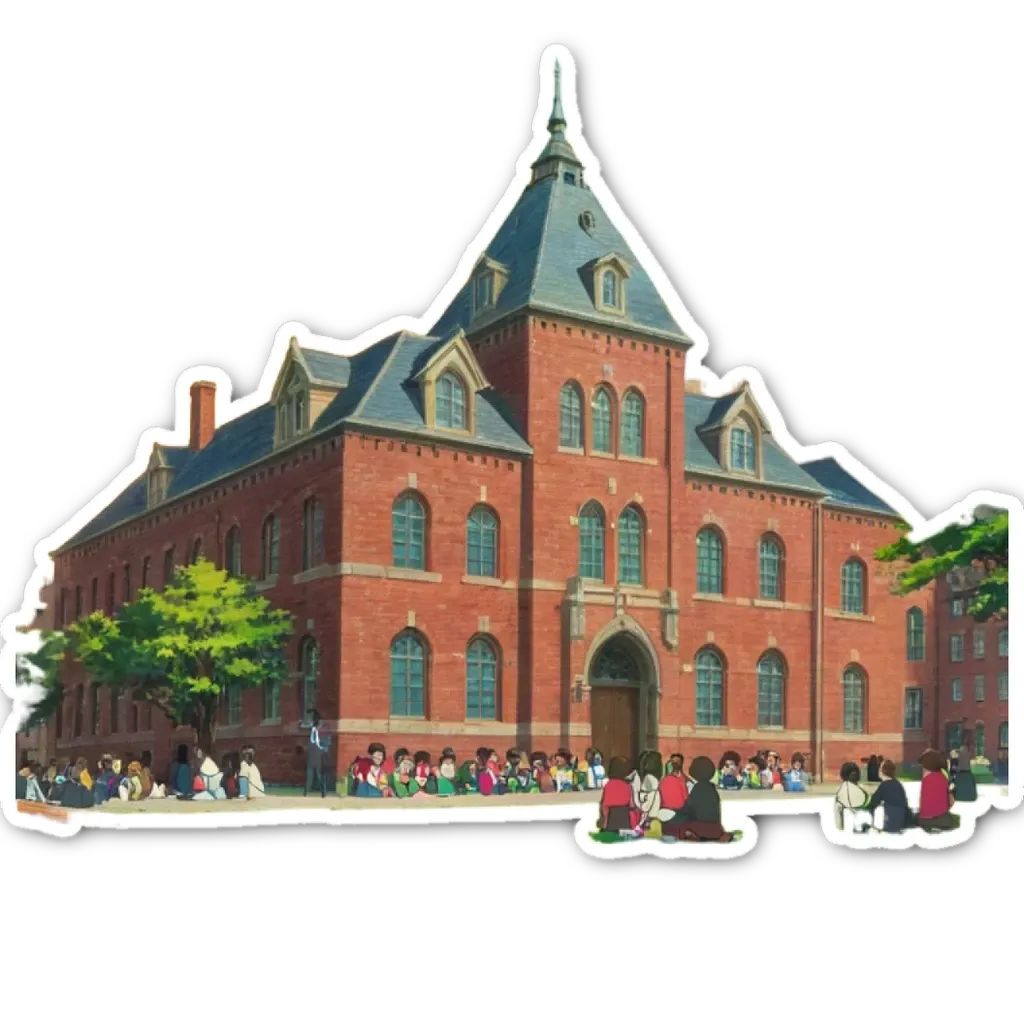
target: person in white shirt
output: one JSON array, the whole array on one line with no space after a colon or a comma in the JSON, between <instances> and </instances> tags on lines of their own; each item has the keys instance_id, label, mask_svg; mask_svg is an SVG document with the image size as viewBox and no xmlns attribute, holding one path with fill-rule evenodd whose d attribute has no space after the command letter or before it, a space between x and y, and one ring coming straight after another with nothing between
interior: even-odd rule
<instances>
[{"instance_id":1,"label":"person in white shirt","mask_svg":"<svg viewBox=\"0 0 1024 1024\"><path fill-rule=\"evenodd\" d=\"M311 713L312 719L307 749L306 776L304 790L304 797L313 788L314 782L318 780L322 798L326 796L326 788L325 755L330 743L322 733L320 725L322 720L319 712L314 709Z\"/></svg>"},{"instance_id":2,"label":"person in white shirt","mask_svg":"<svg viewBox=\"0 0 1024 1024\"><path fill-rule=\"evenodd\" d=\"M842 767L840 772L841 784L836 794L834 811L836 828L843 832L848 824L854 832L866 832L872 823L872 814L866 809L870 799L868 793L859 785L860 777L859 767L854 762L847 762Z\"/></svg>"},{"instance_id":3,"label":"person in white shirt","mask_svg":"<svg viewBox=\"0 0 1024 1024\"><path fill-rule=\"evenodd\" d=\"M259 767L255 764L255 752L253 746L249 745L242 749L242 761L239 771L239 778L246 780L245 785L246 790L245 797L250 800L263 798L266 794Z\"/></svg>"}]
</instances>

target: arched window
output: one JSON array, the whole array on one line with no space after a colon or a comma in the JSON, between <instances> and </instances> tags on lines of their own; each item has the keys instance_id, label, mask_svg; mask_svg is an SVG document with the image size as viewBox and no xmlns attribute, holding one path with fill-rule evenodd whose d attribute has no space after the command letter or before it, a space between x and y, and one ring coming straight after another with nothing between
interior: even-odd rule
<instances>
[{"instance_id":1,"label":"arched window","mask_svg":"<svg viewBox=\"0 0 1024 1024\"><path fill-rule=\"evenodd\" d=\"M424 645L418 635L410 630L398 635L392 642L390 655L391 683L390 712L392 716L405 717L425 717L425 677L426 673Z\"/></svg>"},{"instance_id":2,"label":"arched window","mask_svg":"<svg viewBox=\"0 0 1024 1024\"><path fill-rule=\"evenodd\" d=\"M843 730L847 732L863 732L865 717L865 681L863 672L857 666L848 666L843 673Z\"/></svg>"},{"instance_id":3,"label":"arched window","mask_svg":"<svg viewBox=\"0 0 1024 1024\"><path fill-rule=\"evenodd\" d=\"M80 737L84 730L85 706L85 701L84 686L80 684L76 687L73 728L75 737Z\"/></svg>"},{"instance_id":4,"label":"arched window","mask_svg":"<svg viewBox=\"0 0 1024 1024\"><path fill-rule=\"evenodd\" d=\"M741 424L732 427L730 431L730 466L733 471L754 473L755 469L755 457L754 438L752 432L746 425Z\"/></svg>"},{"instance_id":5,"label":"arched window","mask_svg":"<svg viewBox=\"0 0 1024 1024\"><path fill-rule=\"evenodd\" d=\"M263 722L276 722L280 720L280 681L267 682L262 688L263 694Z\"/></svg>"},{"instance_id":6,"label":"arched window","mask_svg":"<svg viewBox=\"0 0 1024 1024\"><path fill-rule=\"evenodd\" d=\"M766 653L758 662L757 671L758 727L782 727L784 723L784 693L785 673L783 661L777 653Z\"/></svg>"},{"instance_id":7,"label":"arched window","mask_svg":"<svg viewBox=\"0 0 1024 1024\"><path fill-rule=\"evenodd\" d=\"M759 544L759 593L762 600L783 601L783 556L782 545L778 538L773 535L767 534L761 537Z\"/></svg>"},{"instance_id":8,"label":"arched window","mask_svg":"<svg viewBox=\"0 0 1024 1024\"><path fill-rule=\"evenodd\" d=\"M592 449L597 452L612 453L612 401L606 388L599 388L594 395L592 402Z\"/></svg>"},{"instance_id":9,"label":"arched window","mask_svg":"<svg viewBox=\"0 0 1024 1024\"><path fill-rule=\"evenodd\" d=\"M243 694L242 687L236 683L227 685L226 694L226 725L231 726L241 725L242 721L242 702Z\"/></svg>"},{"instance_id":10,"label":"arched window","mask_svg":"<svg viewBox=\"0 0 1024 1024\"><path fill-rule=\"evenodd\" d=\"M579 517L579 575L585 579L604 580L604 544L605 522L603 510L596 502L590 502L582 510Z\"/></svg>"},{"instance_id":11,"label":"arched window","mask_svg":"<svg viewBox=\"0 0 1024 1024\"><path fill-rule=\"evenodd\" d=\"M143 558L141 570L140 587L142 588L146 588L150 586L151 568L151 559L149 555Z\"/></svg>"},{"instance_id":12,"label":"arched window","mask_svg":"<svg viewBox=\"0 0 1024 1024\"><path fill-rule=\"evenodd\" d=\"M127 603L131 600L132 594L132 581L131 564L125 563L123 567L123 580L122 587L123 603Z\"/></svg>"},{"instance_id":13,"label":"arched window","mask_svg":"<svg viewBox=\"0 0 1024 1024\"><path fill-rule=\"evenodd\" d=\"M165 550L163 560L163 586L166 587L173 579L175 564L175 548L172 546Z\"/></svg>"},{"instance_id":14,"label":"arched window","mask_svg":"<svg viewBox=\"0 0 1024 1024\"><path fill-rule=\"evenodd\" d=\"M238 526L232 526L226 534L224 568L229 576L236 577L241 575L242 570L240 530Z\"/></svg>"},{"instance_id":15,"label":"arched window","mask_svg":"<svg viewBox=\"0 0 1024 1024\"><path fill-rule=\"evenodd\" d=\"M999 729L998 740L999 748L1004 749L1008 749L1008 722L1004 722L1000 724Z\"/></svg>"},{"instance_id":16,"label":"arched window","mask_svg":"<svg viewBox=\"0 0 1024 1024\"><path fill-rule=\"evenodd\" d=\"M641 458L644 454L644 403L642 398L636 391L629 391L623 401L622 408L620 438L620 453Z\"/></svg>"},{"instance_id":17,"label":"arched window","mask_svg":"<svg viewBox=\"0 0 1024 1024\"><path fill-rule=\"evenodd\" d=\"M100 698L100 686L94 682L90 688L91 714L91 731L93 735L98 735L100 731L100 719L101 715Z\"/></svg>"},{"instance_id":18,"label":"arched window","mask_svg":"<svg viewBox=\"0 0 1024 1024\"><path fill-rule=\"evenodd\" d=\"M610 307L619 307L619 297L618 278L614 271L610 270L606 270L602 276L602 305Z\"/></svg>"},{"instance_id":19,"label":"arched window","mask_svg":"<svg viewBox=\"0 0 1024 1024\"><path fill-rule=\"evenodd\" d=\"M194 565L202 558L203 540L201 536L195 538L191 546L189 559L189 563Z\"/></svg>"},{"instance_id":20,"label":"arched window","mask_svg":"<svg viewBox=\"0 0 1024 1024\"><path fill-rule=\"evenodd\" d=\"M310 721L312 711L316 709L318 690L319 668L319 650L317 642L313 637L307 636L301 642L300 653L300 721L304 723Z\"/></svg>"},{"instance_id":21,"label":"arched window","mask_svg":"<svg viewBox=\"0 0 1024 1024\"><path fill-rule=\"evenodd\" d=\"M261 572L261 578L266 579L277 575L279 562L280 532L280 526L278 517L271 515L264 521L262 529Z\"/></svg>"},{"instance_id":22,"label":"arched window","mask_svg":"<svg viewBox=\"0 0 1024 1024\"><path fill-rule=\"evenodd\" d=\"M906 614L906 656L908 661L923 661L925 656L924 612L916 606L908 610Z\"/></svg>"},{"instance_id":23,"label":"arched window","mask_svg":"<svg viewBox=\"0 0 1024 1024\"><path fill-rule=\"evenodd\" d=\"M497 716L497 692L498 660L494 645L488 639L478 638L471 643L467 652L467 670L466 719L496 720Z\"/></svg>"},{"instance_id":24,"label":"arched window","mask_svg":"<svg viewBox=\"0 0 1024 1024\"><path fill-rule=\"evenodd\" d=\"M113 734L119 733L121 725L120 718L120 709L121 705L120 694L120 688L117 686L111 686L109 693L109 706L108 710L109 720L109 732Z\"/></svg>"},{"instance_id":25,"label":"arched window","mask_svg":"<svg viewBox=\"0 0 1024 1024\"><path fill-rule=\"evenodd\" d=\"M977 722L975 726L974 739L974 757L985 757L985 726L983 722Z\"/></svg>"},{"instance_id":26,"label":"arched window","mask_svg":"<svg viewBox=\"0 0 1024 1024\"><path fill-rule=\"evenodd\" d=\"M494 513L486 506L476 506L471 512L467 520L467 576L494 577L498 575L497 560L498 520Z\"/></svg>"},{"instance_id":27,"label":"arched window","mask_svg":"<svg viewBox=\"0 0 1024 1024\"><path fill-rule=\"evenodd\" d=\"M412 495L404 495L394 502L392 513L392 561L394 566L421 570L425 569L425 537L426 515L424 506L418 498Z\"/></svg>"},{"instance_id":28,"label":"arched window","mask_svg":"<svg viewBox=\"0 0 1024 1024\"><path fill-rule=\"evenodd\" d=\"M306 429L306 400L305 393L301 391L295 394L293 400L294 424L294 433L298 434Z\"/></svg>"},{"instance_id":29,"label":"arched window","mask_svg":"<svg viewBox=\"0 0 1024 1024\"><path fill-rule=\"evenodd\" d=\"M856 559L850 559L842 566L841 577L841 610L848 613L863 614L865 610L864 595L864 565Z\"/></svg>"},{"instance_id":30,"label":"arched window","mask_svg":"<svg viewBox=\"0 0 1024 1024\"><path fill-rule=\"evenodd\" d=\"M573 382L569 382L562 387L560 395L560 406L559 447L578 449L583 448L582 431L582 396L579 387Z\"/></svg>"},{"instance_id":31,"label":"arched window","mask_svg":"<svg viewBox=\"0 0 1024 1024\"><path fill-rule=\"evenodd\" d=\"M618 520L618 582L629 585L643 585L643 520L636 507L628 506L621 513Z\"/></svg>"},{"instance_id":32,"label":"arched window","mask_svg":"<svg viewBox=\"0 0 1024 1024\"><path fill-rule=\"evenodd\" d=\"M436 384L435 421L437 426L456 429L466 429L466 401L465 388L457 375L449 371L441 374Z\"/></svg>"},{"instance_id":33,"label":"arched window","mask_svg":"<svg viewBox=\"0 0 1024 1024\"><path fill-rule=\"evenodd\" d=\"M700 594L723 594L723 546L720 534L713 527L704 527L697 533L697 589Z\"/></svg>"},{"instance_id":34,"label":"arched window","mask_svg":"<svg viewBox=\"0 0 1024 1024\"><path fill-rule=\"evenodd\" d=\"M724 675L722 662L717 653L711 650L704 650L699 653L696 660L697 671L696 692L696 726L723 726L723 679Z\"/></svg>"},{"instance_id":35,"label":"arched window","mask_svg":"<svg viewBox=\"0 0 1024 1024\"><path fill-rule=\"evenodd\" d=\"M322 564L324 557L324 529L323 508L316 497L310 497L305 500L303 508L303 571L308 570Z\"/></svg>"}]
</instances>

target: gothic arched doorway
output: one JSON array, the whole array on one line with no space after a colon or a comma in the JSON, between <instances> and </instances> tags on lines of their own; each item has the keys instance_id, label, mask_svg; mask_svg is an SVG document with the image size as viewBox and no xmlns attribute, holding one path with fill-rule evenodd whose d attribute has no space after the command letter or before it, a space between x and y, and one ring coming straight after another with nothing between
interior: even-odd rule
<instances>
[{"instance_id":1,"label":"gothic arched doorway","mask_svg":"<svg viewBox=\"0 0 1024 1024\"><path fill-rule=\"evenodd\" d=\"M606 766L613 756L624 756L633 767L641 750L656 743L656 738L651 736L652 721L656 722L656 700L657 686L651 654L632 632L624 629L614 634L595 647L589 663L588 678L590 689L592 745L601 751Z\"/></svg>"}]
</instances>

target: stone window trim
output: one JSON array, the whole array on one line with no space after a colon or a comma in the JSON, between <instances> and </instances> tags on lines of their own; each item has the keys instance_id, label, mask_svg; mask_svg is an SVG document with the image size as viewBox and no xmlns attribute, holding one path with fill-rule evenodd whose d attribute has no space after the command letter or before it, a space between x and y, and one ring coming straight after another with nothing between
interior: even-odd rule
<instances>
[{"instance_id":1,"label":"stone window trim","mask_svg":"<svg viewBox=\"0 0 1024 1024\"><path fill-rule=\"evenodd\" d=\"M602 381L592 389L589 401L589 429L586 433L586 450L588 455L614 458L618 449L617 441L618 421L618 397L614 388L609 382ZM604 404L603 399L607 401L607 423L604 422ZM606 443L607 447L597 446Z\"/></svg>"},{"instance_id":2,"label":"stone window trim","mask_svg":"<svg viewBox=\"0 0 1024 1024\"><path fill-rule=\"evenodd\" d=\"M615 316L625 316L628 309L628 281L632 272L628 262L616 253L611 252L591 262L591 287L595 307L598 312ZM611 288L606 280L606 274L611 274Z\"/></svg>"},{"instance_id":3,"label":"stone window trim","mask_svg":"<svg viewBox=\"0 0 1024 1024\"><path fill-rule=\"evenodd\" d=\"M476 393L491 387L470 347L464 332L460 329L453 333L417 374L415 379L421 390L424 419L427 429L440 431L461 437L470 437L476 435ZM438 382L446 374L452 374L463 385L465 403L464 408L465 418L464 427L446 426L439 423L437 414Z\"/></svg>"},{"instance_id":4,"label":"stone window trim","mask_svg":"<svg viewBox=\"0 0 1024 1024\"><path fill-rule=\"evenodd\" d=\"M470 278L470 288L471 322L496 307L509 276L509 268L485 254L480 257L475 265Z\"/></svg>"}]
</instances>

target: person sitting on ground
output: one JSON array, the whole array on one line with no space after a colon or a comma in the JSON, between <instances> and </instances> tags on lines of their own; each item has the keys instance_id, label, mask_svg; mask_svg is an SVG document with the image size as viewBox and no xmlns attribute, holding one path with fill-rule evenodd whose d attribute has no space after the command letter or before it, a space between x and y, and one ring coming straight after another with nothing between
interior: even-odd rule
<instances>
[{"instance_id":1,"label":"person sitting on ground","mask_svg":"<svg viewBox=\"0 0 1024 1024\"><path fill-rule=\"evenodd\" d=\"M770 751L768 755L767 766L771 779L771 784L770 788L774 791L784 791L785 785L783 769L780 755L774 751Z\"/></svg>"},{"instance_id":2,"label":"person sitting on ground","mask_svg":"<svg viewBox=\"0 0 1024 1024\"><path fill-rule=\"evenodd\" d=\"M972 771L966 735L957 753L956 770L953 775L953 789L955 802L973 802L977 800L977 784Z\"/></svg>"},{"instance_id":3,"label":"person sitting on ground","mask_svg":"<svg viewBox=\"0 0 1024 1024\"><path fill-rule=\"evenodd\" d=\"M791 766L785 777L785 787L788 792L806 792L808 785L808 776L805 770L805 757L799 753L794 753L791 759Z\"/></svg>"},{"instance_id":4,"label":"person sitting on ground","mask_svg":"<svg viewBox=\"0 0 1024 1024\"><path fill-rule=\"evenodd\" d=\"M539 787L534 775L534 766L527 752L523 750L516 751L518 759L514 779L515 786L514 791L519 793L538 792Z\"/></svg>"},{"instance_id":5,"label":"person sitting on ground","mask_svg":"<svg viewBox=\"0 0 1024 1024\"><path fill-rule=\"evenodd\" d=\"M765 765L756 754L747 760L743 773L742 782L742 788L749 789L762 789L762 771Z\"/></svg>"},{"instance_id":6,"label":"person sitting on ground","mask_svg":"<svg viewBox=\"0 0 1024 1024\"><path fill-rule=\"evenodd\" d=\"M917 817L919 826L926 831L931 832L953 830L960 826L960 817L950 811L953 800L948 778L945 773L946 760L939 751L928 749L921 755L919 762L923 771L921 784L919 809Z\"/></svg>"},{"instance_id":7,"label":"person sitting on ground","mask_svg":"<svg viewBox=\"0 0 1024 1024\"><path fill-rule=\"evenodd\" d=\"M266 794L260 770L255 761L255 751L253 745L248 745L242 748L242 762L239 770L240 786L240 795L249 800L264 798Z\"/></svg>"},{"instance_id":8,"label":"person sitting on ground","mask_svg":"<svg viewBox=\"0 0 1024 1024\"><path fill-rule=\"evenodd\" d=\"M664 770L664 775L683 775L684 758L682 754L673 752L665 763Z\"/></svg>"},{"instance_id":9,"label":"person sitting on ground","mask_svg":"<svg viewBox=\"0 0 1024 1024\"><path fill-rule=\"evenodd\" d=\"M437 794L437 787L429 752L424 750L417 750L414 756L414 771L413 784L415 788L410 792L413 797L423 797Z\"/></svg>"},{"instance_id":10,"label":"person sitting on ground","mask_svg":"<svg viewBox=\"0 0 1024 1024\"><path fill-rule=\"evenodd\" d=\"M625 758L617 755L612 757L608 765L608 779L601 792L598 827L601 832L632 836L640 822L640 811L635 801L633 788L627 780L629 766Z\"/></svg>"},{"instance_id":11,"label":"person sitting on ground","mask_svg":"<svg viewBox=\"0 0 1024 1024\"><path fill-rule=\"evenodd\" d=\"M443 750L436 771L436 777L437 795L446 797L454 795L456 791L456 778L457 774L456 755L453 749L449 747Z\"/></svg>"},{"instance_id":12,"label":"person sitting on ground","mask_svg":"<svg viewBox=\"0 0 1024 1024\"><path fill-rule=\"evenodd\" d=\"M658 751L648 750L641 753L638 763L638 770L629 778L634 789L635 801L643 814L640 826L654 838L661 838L661 826L659 814L661 807L659 787L663 772L661 755Z\"/></svg>"},{"instance_id":13,"label":"person sitting on ground","mask_svg":"<svg viewBox=\"0 0 1024 1024\"><path fill-rule=\"evenodd\" d=\"M187 744L181 744L177 747L176 758L169 779L169 790L180 799L186 799L191 797L193 793L193 775L190 769L188 748Z\"/></svg>"},{"instance_id":14,"label":"person sitting on ground","mask_svg":"<svg viewBox=\"0 0 1024 1024\"><path fill-rule=\"evenodd\" d=\"M221 765L223 773L222 785L227 799L236 799L239 795L239 788L238 775L235 757L234 753L227 753L223 756Z\"/></svg>"},{"instance_id":15,"label":"person sitting on ground","mask_svg":"<svg viewBox=\"0 0 1024 1024\"><path fill-rule=\"evenodd\" d=\"M84 760L80 758L68 770L68 775L62 789L60 802L62 807L80 809L93 806L94 802L91 791L81 784L81 769L78 762Z\"/></svg>"},{"instance_id":16,"label":"person sitting on ground","mask_svg":"<svg viewBox=\"0 0 1024 1024\"><path fill-rule=\"evenodd\" d=\"M720 759L718 769L718 779L717 783L720 788L727 790L737 790L743 787L743 779L739 769L740 755L734 751L726 751Z\"/></svg>"},{"instance_id":17,"label":"person sitting on ground","mask_svg":"<svg viewBox=\"0 0 1024 1024\"><path fill-rule=\"evenodd\" d=\"M198 766L193 783L195 791L193 799L200 800L223 800L227 799L223 784L223 774L214 759L199 748L196 748L196 762Z\"/></svg>"},{"instance_id":18,"label":"person sitting on ground","mask_svg":"<svg viewBox=\"0 0 1024 1024\"><path fill-rule=\"evenodd\" d=\"M901 833L909 824L909 806L905 789L896 776L896 766L892 760L885 760L880 766L879 772L882 781L872 795L866 810L873 815L879 807L883 808L883 831L890 833Z\"/></svg>"},{"instance_id":19,"label":"person sitting on ground","mask_svg":"<svg viewBox=\"0 0 1024 1024\"><path fill-rule=\"evenodd\" d=\"M537 790L542 793L555 793L555 785L550 770L548 758L545 752L537 751L531 754L530 758L533 780Z\"/></svg>"},{"instance_id":20,"label":"person sitting on ground","mask_svg":"<svg viewBox=\"0 0 1024 1024\"><path fill-rule=\"evenodd\" d=\"M460 795L472 795L478 793L477 778L477 765L475 759L467 759L460 765L456 778L456 793Z\"/></svg>"},{"instance_id":21,"label":"person sitting on ground","mask_svg":"<svg viewBox=\"0 0 1024 1024\"><path fill-rule=\"evenodd\" d=\"M31 765L27 765L18 772L16 799L42 803L46 803L36 773Z\"/></svg>"},{"instance_id":22,"label":"person sitting on ground","mask_svg":"<svg viewBox=\"0 0 1024 1024\"><path fill-rule=\"evenodd\" d=\"M390 794L388 777L383 768L383 764L386 758L386 749L382 744L374 742L369 745L366 757L360 758L357 762L355 770L356 790L355 795L364 798L381 798Z\"/></svg>"},{"instance_id":23,"label":"person sitting on ground","mask_svg":"<svg viewBox=\"0 0 1024 1024\"><path fill-rule=\"evenodd\" d=\"M602 789L607 780L607 774L603 762L603 757L600 751L595 748L588 748L585 753L585 762L586 766L585 789Z\"/></svg>"},{"instance_id":24,"label":"person sitting on ground","mask_svg":"<svg viewBox=\"0 0 1024 1024\"><path fill-rule=\"evenodd\" d=\"M574 789L574 774L571 767L572 754L566 748L560 748L554 753L552 775L556 792L568 792Z\"/></svg>"},{"instance_id":25,"label":"person sitting on ground","mask_svg":"<svg viewBox=\"0 0 1024 1024\"><path fill-rule=\"evenodd\" d=\"M661 780L659 787L660 807L658 817L662 824L662 838L672 841L677 837L673 834L664 832L664 823L673 819L685 804L690 792L687 778L683 771L683 757L679 754L673 754L669 761L668 771Z\"/></svg>"},{"instance_id":26,"label":"person sitting on ground","mask_svg":"<svg viewBox=\"0 0 1024 1024\"><path fill-rule=\"evenodd\" d=\"M113 771L113 758L111 754L105 752L97 763L98 773L94 780L93 788L94 804L101 805L111 798L116 790L116 777Z\"/></svg>"},{"instance_id":27,"label":"person sitting on ground","mask_svg":"<svg viewBox=\"0 0 1024 1024\"><path fill-rule=\"evenodd\" d=\"M662 823L662 836L685 841L709 841L728 842L733 839L733 833L724 829L721 820L721 799L714 783L715 765L707 756L697 756L691 762L689 773L695 784L682 807L670 818Z\"/></svg>"},{"instance_id":28,"label":"person sitting on ground","mask_svg":"<svg viewBox=\"0 0 1024 1024\"><path fill-rule=\"evenodd\" d=\"M395 769L392 778L392 788L396 797L402 799L408 798L416 793L419 787L415 779L415 761L407 748L401 747L396 750L394 755Z\"/></svg>"},{"instance_id":29,"label":"person sitting on ground","mask_svg":"<svg viewBox=\"0 0 1024 1024\"><path fill-rule=\"evenodd\" d=\"M151 751L145 749L141 757L142 772L141 776L142 786L142 799L164 799L167 795L167 787L163 784L157 782L152 768L153 756Z\"/></svg>"},{"instance_id":30,"label":"person sitting on ground","mask_svg":"<svg viewBox=\"0 0 1024 1024\"><path fill-rule=\"evenodd\" d=\"M91 775L88 769L88 763L85 757L79 757L76 761L76 765L79 775L79 784L83 786L86 790L92 791L94 783Z\"/></svg>"},{"instance_id":31,"label":"person sitting on ground","mask_svg":"<svg viewBox=\"0 0 1024 1024\"><path fill-rule=\"evenodd\" d=\"M860 769L855 762L847 762L842 765L840 772L841 783L836 793L834 809L836 827L840 831L844 831L846 823L850 822L854 832L866 832L871 825L871 817L866 810L870 795L860 786Z\"/></svg>"},{"instance_id":32,"label":"person sitting on ground","mask_svg":"<svg viewBox=\"0 0 1024 1024\"><path fill-rule=\"evenodd\" d=\"M881 759L878 754L873 754L866 759L866 781L869 783L878 783L880 780L880 771Z\"/></svg>"}]
</instances>

